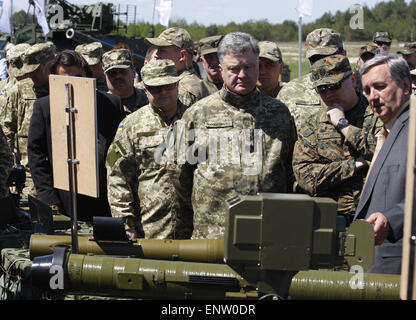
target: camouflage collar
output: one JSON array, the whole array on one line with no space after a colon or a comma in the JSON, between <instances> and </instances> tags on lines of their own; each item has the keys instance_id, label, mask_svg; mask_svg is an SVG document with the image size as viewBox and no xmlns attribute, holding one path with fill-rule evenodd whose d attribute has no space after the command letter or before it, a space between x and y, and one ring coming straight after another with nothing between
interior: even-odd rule
<instances>
[{"instance_id":1,"label":"camouflage collar","mask_svg":"<svg viewBox=\"0 0 416 320\"><path fill-rule=\"evenodd\" d=\"M255 88L252 92L247 95L240 95L235 93L231 91L224 85L220 92L221 99L228 103L237 108L249 109L250 108L255 107L259 105L258 100L259 95L260 93L259 89Z\"/></svg>"},{"instance_id":2,"label":"camouflage collar","mask_svg":"<svg viewBox=\"0 0 416 320\"><path fill-rule=\"evenodd\" d=\"M181 119L185 109L184 105L178 100L177 103L177 109L175 114L171 119L167 119L167 118L164 113L160 108L156 107L151 104L150 105L153 111L159 119L161 124L163 128L164 127L168 126L180 119Z\"/></svg>"}]
</instances>

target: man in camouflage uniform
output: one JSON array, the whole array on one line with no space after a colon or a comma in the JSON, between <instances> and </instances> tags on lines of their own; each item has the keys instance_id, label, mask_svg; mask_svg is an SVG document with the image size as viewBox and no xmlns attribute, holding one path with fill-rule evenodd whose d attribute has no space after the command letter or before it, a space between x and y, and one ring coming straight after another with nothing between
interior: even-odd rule
<instances>
[{"instance_id":1,"label":"man in camouflage uniform","mask_svg":"<svg viewBox=\"0 0 416 320\"><path fill-rule=\"evenodd\" d=\"M22 56L25 50L29 48L30 44L22 43L14 46L7 51L6 59L7 63L7 72L9 76L5 79L0 81L0 96L5 96L10 89L17 81L22 79L24 75L20 70L23 64L22 60Z\"/></svg>"},{"instance_id":2,"label":"man in camouflage uniform","mask_svg":"<svg viewBox=\"0 0 416 320\"><path fill-rule=\"evenodd\" d=\"M324 105L319 96L313 88L313 84L310 78L310 73L295 79L284 85L277 97L280 100L288 107L295 121L297 128L301 126L303 121L324 107ZM335 54L346 54L341 36L341 35L334 30L326 28L320 28L322 29L317 29L308 34L306 38L306 56L312 66L314 62L324 57Z\"/></svg>"},{"instance_id":3,"label":"man in camouflage uniform","mask_svg":"<svg viewBox=\"0 0 416 320\"><path fill-rule=\"evenodd\" d=\"M178 74L181 78L179 82L179 99L181 103L188 107L197 101L210 94L205 87L193 68L193 60L194 43L189 33L185 29L177 27L173 27L165 30L156 38L145 38L145 42L149 45L157 47L153 56L156 59L171 59L175 64Z\"/></svg>"},{"instance_id":4,"label":"man in camouflage uniform","mask_svg":"<svg viewBox=\"0 0 416 320\"><path fill-rule=\"evenodd\" d=\"M398 51L397 52L397 53L402 55L402 56L407 62L409 66L410 70L412 70L416 68L416 42L410 42L412 43L407 43L403 49Z\"/></svg>"},{"instance_id":5,"label":"man in camouflage uniform","mask_svg":"<svg viewBox=\"0 0 416 320\"><path fill-rule=\"evenodd\" d=\"M219 44L223 37L222 35L218 35L200 39L199 42L198 54L205 70L207 74L206 78L202 80L204 85L209 93L210 94L214 93L221 89L223 85L223 80L219 68L219 62L217 53Z\"/></svg>"},{"instance_id":6,"label":"man in camouflage uniform","mask_svg":"<svg viewBox=\"0 0 416 320\"><path fill-rule=\"evenodd\" d=\"M96 89L107 92L108 88L106 83L106 79L103 71L102 56L103 55L102 44L99 42L91 42L93 43L82 44L78 45L75 49L76 52L80 53L87 62L91 71L93 79L96 78Z\"/></svg>"},{"instance_id":7,"label":"man in camouflage uniform","mask_svg":"<svg viewBox=\"0 0 416 320\"><path fill-rule=\"evenodd\" d=\"M0 199L8 196L9 190L7 183L10 171L13 165L13 156L7 143L7 141L2 129L0 125Z\"/></svg>"},{"instance_id":8,"label":"man in camouflage uniform","mask_svg":"<svg viewBox=\"0 0 416 320\"><path fill-rule=\"evenodd\" d=\"M134 86L135 71L130 53L128 49L114 49L107 52L103 55L103 63L105 76L107 81L107 85L111 93L120 96L123 105L125 109L126 114L130 114L148 103L147 97L144 91L135 87Z\"/></svg>"},{"instance_id":9,"label":"man in camouflage uniform","mask_svg":"<svg viewBox=\"0 0 416 320\"><path fill-rule=\"evenodd\" d=\"M360 69L365 62L370 59L374 57L375 55L380 53L380 48L374 44L370 43L360 48L359 57L357 62L355 71L357 78L356 91L358 92L362 92L362 84L361 80Z\"/></svg>"},{"instance_id":10,"label":"man in camouflage uniform","mask_svg":"<svg viewBox=\"0 0 416 320\"><path fill-rule=\"evenodd\" d=\"M186 162L182 168L185 176L193 171L193 186L186 186L192 190L192 202L194 213L194 229L192 238L220 238L224 236L226 214L228 209L227 200L239 194L255 194L259 192L291 192L293 183L293 174L291 165L293 149L296 138L296 131L293 120L288 109L283 103L260 92L256 87L259 64L257 41L249 34L237 32L225 35L218 48L218 52L224 84L221 90L197 102L185 112L183 118L176 123L177 128L184 126L186 135L189 139L186 152Z\"/></svg>"},{"instance_id":11,"label":"man in camouflage uniform","mask_svg":"<svg viewBox=\"0 0 416 320\"><path fill-rule=\"evenodd\" d=\"M269 41L260 41L258 44L260 49L259 58L259 77L257 83L257 87L264 93L274 98L276 98L281 88L280 83L280 76L283 70L282 54L276 43Z\"/></svg>"},{"instance_id":12,"label":"man in camouflage uniform","mask_svg":"<svg viewBox=\"0 0 416 320\"><path fill-rule=\"evenodd\" d=\"M49 62L55 57L55 47L51 42L36 44L26 49L23 55L23 64L20 70L20 74L25 74L28 78L20 81L10 90L4 111L4 116L2 120L3 129L8 141L10 148L14 155L15 165L22 164L26 170L26 180L25 187L22 192L23 196L31 195L36 197L36 192L29 169L28 162L27 149L28 133L30 121L33 111L33 106L36 99L45 96L49 95L49 84L48 80L49 70Z\"/></svg>"},{"instance_id":13,"label":"man in camouflage uniform","mask_svg":"<svg viewBox=\"0 0 416 320\"><path fill-rule=\"evenodd\" d=\"M384 52L388 53L390 49L392 41L392 37L389 32L383 31L378 31L374 33L373 38L373 43L383 50Z\"/></svg>"},{"instance_id":14,"label":"man in camouflage uniform","mask_svg":"<svg viewBox=\"0 0 416 320\"><path fill-rule=\"evenodd\" d=\"M166 144L176 120L180 119L185 109L178 99L178 78L174 63L170 60L165 59L148 62L141 70L141 74L150 103L131 114L121 123L109 151L106 164L107 168L108 196L113 217L123 217L125 221L127 234L132 237L187 239L192 235L192 209L190 192L181 186L193 178L179 175L179 167L170 156L170 151Z\"/></svg>"},{"instance_id":15,"label":"man in camouflage uniform","mask_svg":"<svg viewBox=\"0 0 416 320\"><path fill-rule=\"evenodd\" d=\"M293 167L298 186L303 191L312 196L329 197L338 202L338 214L345 216L347 224L351 222L357 205L368 169L369 164L372 158L376 143L375 133L381 128L374 113L362 93L355 90L356 80L356 74L352 72L348 59L342 55L335 55L316 61L312 67L312 78L314 82L314 86L320 95L326 107L306 121L298 130L298 136L293 155Z\"/></svg>"}]
</instances>

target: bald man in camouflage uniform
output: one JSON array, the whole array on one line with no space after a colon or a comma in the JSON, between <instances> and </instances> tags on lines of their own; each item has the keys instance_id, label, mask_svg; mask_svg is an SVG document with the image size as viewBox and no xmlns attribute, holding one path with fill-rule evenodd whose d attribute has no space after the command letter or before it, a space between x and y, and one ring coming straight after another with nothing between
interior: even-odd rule
<instances>
[{"instance_id":1,"label":"bald man in camouflage uniform","mask_svg":"<svg viewBox=\"0 0 416 320\"><path fill-rule=\"evenodd\" d=\"M172 130L173 125L182 115L185 109L178 99L178 77L174 63L170 60L153 60L142 67L141 74L150 103L128 116L120 125L108 154L107 159L108 197L113 217L123 217L126 225L126 231L130 237L185 239L190 238L192 231L192 218L193 214L190 191L183 188L187 181L191 180L192 176L179 175L178 165L169 159L169 153L166 144L168 135ZM163 161L163 157L167 157L168 161Z\"/></svg>"},{"instance_id":2,"label":"bald man in camouflage uniform","mask_svg":"<svg viewBox=\"0 0 416 320\"><path fill-rule=\"evenodd\" d=\"M106 83L106 79L103 71L102 56L103 55L102 44L99 42L91 42L93 43L81 44L75 47L75 51L81 54L87 62L92 73L92 77L96 79L96 89L107 92L108 88Z\"/></svg>"},{"instance_id":3,"label":"bald man in camouflage uniform","mask_svg":"<svg viewBox=\"0 0 416 320\"><path fill-rule=\"evenodd\" d=\"M223 238L225 229L225 219L228 209L227 200L239 194L255 194L259 192L291 192L293 183L292 160L293 147L296 140L296 131L293 120L287 107L279 101L260 92L256 87L259 63L257 42L251 35L240 32L227 34L217 48L225 86L219 91L197 102L185 112L184 117L175 124L179 129L182 124L185 128L185 136L189 137L186 161L182 168L184 173L193 172L192 201L194 213L194 230L192 238L206 238L219 239ZM235 75L242 81L233 81Z\"/></svg>"},{"instance_id":4,"label":"bald man in camouflage uniform","mask_svg":"<svg viewBox=\"0 0 416 320\"><path fill-rule=\"evenodd\" d=\"M6 107L4 111L4 116L2 120L3 129L8 141L8 143L14 155L15 165L20 164L24 166L26 170L26 180L25 187L22 192L25 197L28 195L36 196L36 191L30 173L28 163L27 149L28 133L30 121L33 111L33 106L36 99L45 96L49 95L49 81L48 83L49 67L48 62L54 58L55 54L55 46L50 42L36 44L26 49L23 55L23 64L20 70L20 74L23 74L29 78L19 81L11 90L7 98Z\"/></svg>"},{"instance_id":5,"label":"bald man in camouflage uniform","mask_svg":"<svg viewBox=\"0 0 416 320\"><path fill-rule=\"evenodd\" d=\"M313 88L313 84L310 78L310 73L308 73L285 84L278 94L277 98L283 102L289 109L294 118L297 128L301 127L303 121L322 109L324 105L320 97ZM341 35L334 30L326 28L320 28L322 29L317 29L308 34L306 40L306 56L312 66L315 61L326 56L337 54L346 54L345 52Z\"/></svg>"},{"instance_id":6,"label":"bald man in camouflage uniform","mask_svg":"<svg viewBox=\"0 0 416 320\"><path fill-rule=\"evenodd\" d=\"M306 120L298 130L298 136L293 155L293 167L296 179L301 191L317 197L329 197L338 202L338 214L344 216L348 225L352 221L359 199L376 144L375 134L380 130L381 126L363 94L355 90L357 80L356 74L352 72L348 59L342 55L333 55L317 61L312 67L312 77L314 86L320 93L322 99L325 104L325 108Z\"/></svg>"},{"instance_id":7,"label":"bald man in camouflage uniform","mask_svg":"<svg viewBox=\"0 0 416 320\"><path fill-rule=\"evenodd\" d=\"M103 56L103 66L108 88L110 93L120 96L122 104L127 115L137 110L147 104L148 104L148 100L144 90L134 87L135 70L133 64L131 55L128 49L114 49L107 52Z\"/></svg>"},{"instance_id":8,"label":"bald man in camouflage uniform","mask_svg":"<svg viewBox=\"0 0 416 320\"><path fill-rule=\"evenodd\" d=\"M222 35L213 36L204 38L199 40L198 54L205 70L207 74L206 78L202 80L203 84L208 92L210 94L214 93L221 89L223 85L223 81L219 67L219 62L217 53L219 44L223 37Z\"/></svg>"},{"instance_id":9,"label":"bald man in camouflage uniform","mask_svg":"<svg viewBox=\"0 0 416 320\"><path fill-rule=\"evenodd\" d=\"M181 103L188 107L209 94L208 90L205 87L193 68L192 59L193 59L194 43L188 31L182 28L176 27L165 29L157 38L145 38L145 42L149 45L157 47L153 56L156 59L169 59L174 62L179 76L180 76L179 87L179 99Z\"/></svg>"}]
</instances>

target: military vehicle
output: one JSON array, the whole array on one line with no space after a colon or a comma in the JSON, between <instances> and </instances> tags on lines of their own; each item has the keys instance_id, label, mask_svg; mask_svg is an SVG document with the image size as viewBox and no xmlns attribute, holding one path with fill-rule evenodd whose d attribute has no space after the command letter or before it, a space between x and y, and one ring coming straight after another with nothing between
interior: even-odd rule
<instances>
[{"instance_id":1,"label":"military vehicle","mask_svg":"<svg viewBox=\"0 0 416 320\"><path fill-rule=\"evenodd\" d=\"M139 68L142 66L147 48L143 38L130 38L118 35L117 32L122 29L127 27L128 18L130 18L128 10L122 12L111 3L104 3L100 2L92 5L75 5L70 3L66 0L45 0L46 18L49 24L50 31L45 37L40 26L34 20L31 24L22 26L14 26L15 31L12 41L16 44L25 42L31 44L47 41L51 41L56 45L59 50L68 49L74 49L78 44L95 42L96 41L102 43L104 51L111 50L116 43L123 43L128 45L132 50L134 54L135 65ZM28 0L28 13L34 8L34 4ZM121 23L120 18L125 15L125 22Z\"/></svg>"}]
</instances>

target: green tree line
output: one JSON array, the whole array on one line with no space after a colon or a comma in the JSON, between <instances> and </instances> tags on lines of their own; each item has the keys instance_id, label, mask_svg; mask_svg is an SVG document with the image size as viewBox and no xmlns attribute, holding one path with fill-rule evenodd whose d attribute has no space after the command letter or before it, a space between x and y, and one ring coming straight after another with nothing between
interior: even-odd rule
<instances>
[{"instance_id":1,"label":"green tree line","mask_svg":"<svg viewBox=\"0 0 416 320\"><path fill-rule=\"evenodd\" d=\"M343 35L346 41L368 41L372 39L372 35L377 31L386 31L390 32L395 40L402 41L414 41L416 37L416 0L412 0L408 5L404 0L395 0L378 3L373 9L363 5L363 29L351 29L350 22L354 17L355 13L337 11L334 13L329 12L324 14L313 22L303 25L303 40L305 40L307 34L317 28L321 28L326 27L335 29ZM294 21L286 20L280 24L272 24L267 19L257 21L251 20L239 24L231 22L226 25L222 25L212 24L208 26L201 25L196 22L188 23L185 19L170 20L170 27L176 26L185 28L189 31L193 39L197 39L218 34L226 34L230 32L239 31L250 33L259 40L269 40L278 42L293 41L298 41L298 24ZM129 24L126 32L122 32L131 37L147 37L153 33L155 37L166 28L160 25L155 25L153 29L151 24L146 22L140 22L135 24Z\"/></svg>"}]
</instances>

